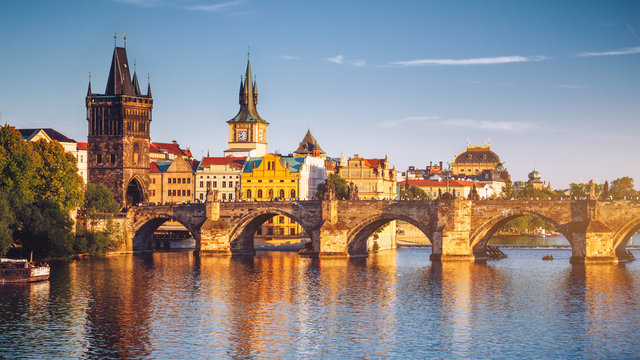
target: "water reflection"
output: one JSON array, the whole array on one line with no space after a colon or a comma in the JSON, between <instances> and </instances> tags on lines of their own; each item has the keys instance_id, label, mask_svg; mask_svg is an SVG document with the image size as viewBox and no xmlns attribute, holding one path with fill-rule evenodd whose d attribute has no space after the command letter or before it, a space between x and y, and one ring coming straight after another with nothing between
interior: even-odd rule
<instances>
[{"instance_id":1,"label":"water reflection","mask_svg":"<svg viewBox=\"0 0 640 360\"><path fill-rule=\"evenodd\" d=\"M623 265L569 265L570 250L550 250L558 261L542 262L539 250L506 250L510 258L483 263L463 262L430 263L426 249L410 249L377 253L366 259L323 258L310 260L288 252L259 252L256 257L199 257L189 253L159 253L142 256L122 256L53 264L51 281L24 286L0 286L0 358L32 357L67 358L305 358L405 358L504 358L523 357L560 358L573 357L612 358L636 357L640 347L629 339L640 330L640 292L637 283L640 273L640 262Z\"/></svg>"}]
</instances>

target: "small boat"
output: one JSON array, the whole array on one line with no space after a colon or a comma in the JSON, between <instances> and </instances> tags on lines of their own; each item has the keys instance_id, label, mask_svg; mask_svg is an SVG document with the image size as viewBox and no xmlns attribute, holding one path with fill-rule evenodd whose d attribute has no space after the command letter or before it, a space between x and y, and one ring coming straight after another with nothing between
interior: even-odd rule
<instances>
[{"instance_id":1,"label":"small boat","mask_svg":"<svg viewBox=\"0 0 640 360\"><path fill-rule=\"evenodd\" d=\"M50 268L47 264L35 265L31 262L25 259L8 259L2 258L0 261L0 283L7 283L30 282L48 280L50 273Z\"/></svg>"},{"instance_id":2,"label":"small boat","mask_svg":"<svg viewBox=\"0 0 640 360\"><path fill-rule=\"evenodd\" d=\"M551 255L546 255L542 257L542 260L554 260L553 256Z\"/></svg>"}]
</instances>

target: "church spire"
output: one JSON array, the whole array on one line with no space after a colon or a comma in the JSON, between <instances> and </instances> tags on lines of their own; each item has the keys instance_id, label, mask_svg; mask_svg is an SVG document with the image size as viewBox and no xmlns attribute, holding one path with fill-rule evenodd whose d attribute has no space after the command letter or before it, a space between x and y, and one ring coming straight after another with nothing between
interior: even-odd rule
<instances>
[{"instance_id":1,"label":"church spire","mask_svg":"<svg viewBox=\"0 0 640 360\"><path fill-rule=\"evenodd\" d=\"M87 93L87 97L91 96L92 95L91 84L91 73L89 73L89 80Z\"/></svg>"},{"instance_id":2,"label":"church spire","mask_svg":"<svg viewBox=\"0 0 640 360\"><path fill-rule=\"evenodd\" d=\"M142 96L138 79L137 74L137 73L135 70L135 65L134 63L134 67L133 84L134 92L135 96Z\"/></svg>"},{"instance_id":3,"label":"church spire","mask_svg":"<svg viewBox=\"0 0 640 360\"><path fill-rule=\"evenodd\" d=\"M150 83L150 78L148 74L148 84L147 97L151 98L152 97Z\"/></svg>"},{"instance_id":4,"label":"church spire","mask_svg":"<svg viewBox=\"0 0 640 360\"><path fill-rule=\"evenodd\" d=\"M240 109L237 115L232 119L227 122L262 122L266 123L266 121L261 118L257 111L256 104L257 106L257 88L253 79L251 68L250 60L248 57L245 75L241 82L239 97Z\"/></svg>"},{"instance_id":5,"label":"church spire","mask_svg":"<svg viewBox=\"0 0 640 360\"><path fill-rule=\"evenodd\" d=\"M116 46L114 49L111 66L108 78L107 86L105 91L105 95L123 95L134 96L134 91L129 70L126 49L121 47Z\"/></svg>"}]
</instances>

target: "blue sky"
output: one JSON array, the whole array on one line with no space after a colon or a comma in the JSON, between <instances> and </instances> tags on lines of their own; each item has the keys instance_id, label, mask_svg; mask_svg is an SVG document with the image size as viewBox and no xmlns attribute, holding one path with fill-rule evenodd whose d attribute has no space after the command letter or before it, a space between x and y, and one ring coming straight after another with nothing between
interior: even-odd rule
<instances>
[{"instance_id":1,"label":"blue sky","mask_svg":"<svg viewBox=\"0 0 640 360\"><path fill-rule=\"evenodd\" d=\"M269 122L269 151L293 152L309 127L329 156L360 154L366 157L389 157L398 170L439 161L450 162L456 154L464 150L467 140L479 146L490 139L492 148L506 164L514 180L523 180L534 165L555 188L565 188L571 182L612 180L622 176L632 176L640 189L640 1L331 1L87 0L69 1L3 1L0 5L2 48L0 52L0 122L22 127L52 127L79 141L87 141L84 99L90 71L94 93L104 91L114 44L113 32L117 30L119 46L126 31L129 62L136 61L143 89L149 72L154 100L154 117L151 127L152 141L166 142L176 140L199 157L207 153L221 156L227 142L227 121L238 112L237 93L250 45L253 74L257 76L260 115Z\"/></svg>"}]
</instances>

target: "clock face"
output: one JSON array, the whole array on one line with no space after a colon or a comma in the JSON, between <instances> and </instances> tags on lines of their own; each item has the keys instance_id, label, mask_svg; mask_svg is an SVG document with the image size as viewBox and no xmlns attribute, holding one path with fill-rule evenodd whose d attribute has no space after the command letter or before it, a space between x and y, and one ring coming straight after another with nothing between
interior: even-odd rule
<instances>
[{"instance_id":1,"label":"clock face","mask_svg":"<svg viewBox=\"0 0 640 360\"><path fill-rule=\"evenodd\" d=\"M258 137L259 141L262 141L263 139L263 130L259 130Z\"/></svg>"},{"instance_id":2,"label":"clock face","mask_svg":"<svg viewBox=\"0 0 640 360\"><path fill-rule=\"evenodd\" d=\"M239 142L240 141L246 141L247 139L247 131L245 130L239 130L237 134Z\"/></svg>"}]
</instances>

